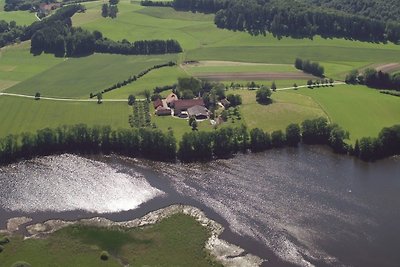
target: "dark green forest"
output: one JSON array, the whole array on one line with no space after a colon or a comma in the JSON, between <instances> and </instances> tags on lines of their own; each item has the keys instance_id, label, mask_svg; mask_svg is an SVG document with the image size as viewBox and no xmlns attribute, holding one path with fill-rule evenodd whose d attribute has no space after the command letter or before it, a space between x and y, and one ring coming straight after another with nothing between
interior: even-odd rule
<instances>
[{"instance_id":1,"label":"dark green forest","mask_svg":"<svg viewBox=\"0 0 400 267\"><path fill-rule=\"evenodd\" d=\"M364 16L370 18L380 20L386 20L399 21L400 17L400 6L398 0L306 0L304 1L317 6L322 6L320 7L330 8L346 12L352 14L356 14Z\"/></svg>"},{"instance_id":2,"label":"dark green forest","mask_svg":"<svg viewBox=\"0 0 400 267\"><path fill-rule=\"evenodd\" d=\"M334 37L373 42L385 42L390 41L398 44L400 40L400 25L397 20L389 21L380 16L373 18L366 16L363 12L353 11L349 11L345 8L337 9L320 6L306 1L302 2L294 0L174 0L173 7L178 10L187 10L208 13L215 13L215 24L220 28L225 28L230 30L245 31L253 35L264 35L268 32L272 33L275 37L280 38L287 36L295 38L312 38L317 35L327 38L332 38ZM395 10L400 8L394 7Z\"/></svg>"}]
</instances>

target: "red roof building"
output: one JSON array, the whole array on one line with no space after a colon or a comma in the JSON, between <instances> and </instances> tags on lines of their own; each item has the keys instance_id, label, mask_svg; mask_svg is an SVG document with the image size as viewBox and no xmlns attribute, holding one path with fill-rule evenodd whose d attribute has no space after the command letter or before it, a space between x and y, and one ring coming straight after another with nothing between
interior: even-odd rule
<instances>
[{"instance_id":1,"label":"red roof building","mask_svg":"<svg viewBox=\"0 0 400 267\"><path fill-rule=\"evenodd\" d=\"M159 107L163 107L163 103L161 99L158 99L153 102L154 108L155 109L157 109Z\"/></svg>"},{"instance_id":2,"label":"red roof building","mask_svg":"<svg viewBox=\"0 0 400 267\"><path fill-rule=\"evenodd\" d=\"M179 114L183 111L187 111L187 109L188 109L195 106L205 106L204 100L202 98L199 98L195 99L181 99L177 100L172 103L171 102L173 109L174 107L174 112L175 114Z\"/></svg>"}]
</instances>

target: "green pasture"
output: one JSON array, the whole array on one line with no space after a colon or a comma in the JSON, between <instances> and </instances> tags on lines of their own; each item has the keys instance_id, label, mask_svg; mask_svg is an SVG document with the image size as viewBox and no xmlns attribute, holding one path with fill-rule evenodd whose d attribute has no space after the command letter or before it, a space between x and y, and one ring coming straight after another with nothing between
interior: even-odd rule
<instances>
[{"instance_id":1,"label":"green pasture","mask_svg":"<svg viewBox=\"0 0 400 267\"><path fill-rule=\"evenodd\" d=\"M14 21L19 25L29 25L35 21L37 21L37 18L36 18L34 13L30 13L29 11L14 11L8 12L4 11L4 6L5 0L0 0L0 20L4 20L8 22L13 21Z\"/></svg>"},{"instance_id":2,"label":"green pasture","mask_svg":"<svg viewBox=\"0 0 400 267\"><path fill-rule=\"evenodd\" d=\"M161 87L167 85L172 85L176 83L179 77L184 77L188 76L181 68L177 67L165 67L160 69L154 70L144 76L135 82L128 85L115 90L109 92L105 95L109 98L114 98L125 99L131 94L135 95L141 98L144 98L144 91L149 90L152 94L154 88L158 86Z\"/></svg>"},{"instance_id":3,"label":"green pasture","mask_svg":"<svg viewBox=\"0 0 400 267\"><path fill-rule=\"evenodd\" d=\"M88 9L86 14L77 14L73 19L73 23L90 30L100 30L105 36L117 40L127 39L131 41L146 39L164 39L173 38L179 40L185 51L182 60L215 60L283 64L293 64L296 57L318 61L325 67L327 77L343 80L347 72L355 68L362 68L372 63L399 62L400 46L392 44L382 44L354 41L342 39L325 39L318 37L312 39L303 39L283 38L279 40L268 34L264 36L252 36L243 32L235 32L217 28L213 22L213 15L197 13L176 11L171 8L155 7L142 7L137 3L124 0L119 5L120 12L116 19L104 18L100 16L101 5L93 3L87 5ZM199 72L208 70L204 69Z\"/></svg>"},{"instance_id":4,"label":"green pasture","mask_svg":"<svg viewBox=\"0 0 400 267\"><path fill-rule=\"evenodd\" d=\"M361 86L356 86L342 85L344 86L326 87L322 87L314 89L310 89L306 88L295 91L291 91L298 95L309 96L317 102L328 115L331 121L338 124L350 132L350 138L352 142L362 137L376 137L382 128L396 124L400 124L400 98L398 97L382 94L377 90L372 89Z\"/></svg>"},{"instance_id":5,"label":"green pasture","mask_svg":"<svg viewBox=\"0 0 400 267\"><path fill-rule=\"evenodd\" d=\"M40 56L34 56L30 54L30 42L26 42L6 47L0 49L0 91L12 86L22 81L27 80L63 62L63 58L57 58L52 55L44 54ZM33 87L33 84L29 85Z\"/></svg>"},{"instance_id":6,"label":"green pasture","mask_svg":"<svg viewBox=\"0 0 400 267\"><path fill-rule=\"evenodd\" d=\"M299 86L303 86L307 85L307 80L255 80L254 82L259 85L263 85L269 87L267 88L271 88L272 83L275 82L277 89L293 87L295 83ZM237 83L246 87L249 82L250 81L240 80L235 80L234 83ZM222 81L222 83L229 87L230 86L231 86L232 81Z\"/></svg>"},{"instance_id":7,"label":"green pasture","mask_svg":"<svg viewBox=\"0 0 400 267\"><path fill-rule=\"evenodd\" d=\"M207 73L252 73L275 72L279 73L292 72L297 72L298 70L292 65L271 64L269 65L258 65L236 66L204 66L202 65L184 66L184 68L188 73L193 75Z\"/></svg>"},{"instance_id":8,"label":"green pasture","mask_svg":"<svg viewBox=\"0 0 400 267\"><path fill-rule=\"evenodd\" d=\"M141 56L129 56L110 54L95 54L87 57L65 59L62 63L47 70L8 89L7 92L14 93L33 95L37 92L40 92L42 96L61 97L77 97L88 98L91 92L95 93L103 90L118 82L121 82L131 76L136 75L142 71L155 65L164 63L176 59L177 55Z\"/></svg>"},{"instance_id":9,"label":"green pasture","mask_svg":"<svg viewBox=\"0 0 400 267\"><path fill-rule=\"evenodd\" d=\"M205 243L210 235L208 231L192 218L186 215L177 214L170 217L152 226L131 229L127 230L116 228L102 228L82 226L71 226L60 230L45 238L23 240L22 236L13 236L10 243L6 244L4 250L0 255L1 266L10 266L17 261L25 261L34 266L48 267L59 266L111 267L122 266L196 266L200 267L207 266L221 266L209 254L204 248ZM100 260L101 251L107 251L111 257L106 261Z\"/></svg>"},{"instance_id":10,"label":"green pasture","mask_svg":"<svg viewBox=\"0 0 400 267\"><path fill-rule=\"evenodd\" d=\"M90 126L99 125L109 125L113 128L129 128L128 118L132 111L131 107L128 106L127 102L104 102L102 105L95 102L65 102L45 100L38 100L15 97L4 96L0 96L0 137L10 134L18 134L24 132L31 132L48 127L53 128L64 125L71 125L84 123Z\"/></svg>"},{"instance_id":11,"label":"green pasture","mask_svg":"<svg viewBox=\"0 0 400 267\"><path fill-rule=\"evenodd\" d=\"M249 129L256 128L260 128L266 131L271 132L275 130L285 130L290 123L300 123L306 119L311 119L326 115L319 105L311 97L294 94L286 91L278 91L273 93L272 97L273 103L268 105L261 105L256 100L256 90L232 90L227 93L240 94L242 97L243 103L240 107L240 112L244 121Z\"/></svg>"}]
</instances>

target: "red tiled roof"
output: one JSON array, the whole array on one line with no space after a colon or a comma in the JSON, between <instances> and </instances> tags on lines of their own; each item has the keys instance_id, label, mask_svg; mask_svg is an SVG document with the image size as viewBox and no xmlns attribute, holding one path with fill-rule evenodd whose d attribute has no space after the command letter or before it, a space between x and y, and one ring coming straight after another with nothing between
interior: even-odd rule
<instances>
[{"instance_id":1,"label":"red tiled roof","mask_svg":"<svg viewBox=\"0 0 400 267\"><path fill-rule=\"evenodd\" d=\"M161 99L158 99L154 101L153 104L155 109L156 109L161 106L162 108L163 104Z\"/></svg>"},{"instance_id":2,"label":"red tiled roof","mask_svg":"<svg viewBox=\"0 0 400 267\"><path fill-rule=\"evenodd\" d=\"M173 102L173 105L176 110L183 110L196 106L205 106L205 104L202 98L198 98L196 99L183 99L177 100Z\"/></svg>"}]
</instances>

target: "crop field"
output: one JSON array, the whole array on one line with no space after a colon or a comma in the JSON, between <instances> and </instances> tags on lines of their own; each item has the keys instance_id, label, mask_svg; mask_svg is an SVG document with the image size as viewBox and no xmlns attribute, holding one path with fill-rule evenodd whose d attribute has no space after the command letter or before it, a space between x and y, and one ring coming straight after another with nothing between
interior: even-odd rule
<instances>
[{"instance_id":1,"label":"crop field","mask_svg":"<svg viewBox=\"0 0 400 267\"><path fill-rule=\"evenodd\" d=\"M68 58L63 62L9 89L6 92L33 95L37 92L41 92L42 96L63 97L79 97L88 98L91 92L95 93L107 88L116 83L124 80L133 75L137 75L141 71L158 64L165 63L176 58L176 55L148 56L130 56L103 54L95 54L90 56L81 58Z\"/></svg>"},{"instance_id":2,"label":"crop field","mask_svg":"<svg viewBox=\"0 0 400 267\"><path fill-rule=\"evenodd\" d=\"M12 237L10 242L4 246L4 250L0 255L0 262L6 266L10 266L15 262L23 260L34 266L79 266L94 267L105 266L110 267L131 265L140 266L158 266L161 258L163 266L187 266L192 265L193 260L196 259L196 266L222 266L215 262L204 248L205 243L209 236L208 231L192 218L185 215L178 214L170 217L150 227L135 228L127 230L109 228L111 229L82 226L71 226L58 231L43 239L30 239L24 240L19 236ZM108 260L100 260L101 251L106 251L110 254Z\"/></svg>"},{"instance_id":3,"label":"crop field","mask_svg":"<svg viewBox=\"0 0 400 267\"><path fill-rule=\"evenodd\" d=\"M37 100L14 97L0 96L0 137L10 134L16 134L24 132L33 132L39 129L50 127L54 127L65 125L72 125L80 123L84 123L90 126L99 125L109 125L113 128L129 128L129 114L131 114L131 109L126 102L116 102L118 103L104 102L102 105L95 102L64 102L45 100Z\"/></svg>"}]
</instances>

